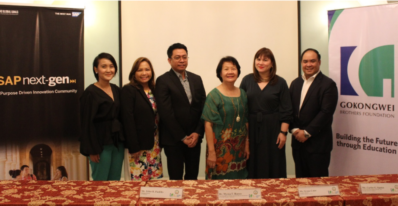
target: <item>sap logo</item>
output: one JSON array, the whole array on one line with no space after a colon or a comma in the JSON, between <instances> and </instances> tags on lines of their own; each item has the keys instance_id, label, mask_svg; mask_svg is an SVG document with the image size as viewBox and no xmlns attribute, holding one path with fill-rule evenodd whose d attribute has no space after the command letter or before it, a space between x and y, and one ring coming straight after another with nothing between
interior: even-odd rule
<instances>
[{"instance_id":1,"label":"sap logo","mask_svg":"<svg viewBox=\"0 0 398 206\"><path fill-rule=\"evenodd\" d=\"M82 12L72 12L72 17L78 17L81 13Z\"/></svg>"},{"instance_id":2,"label":"sap logo","mask_svg":"<svg viewBox=\"0 0 398 206\"><path fill-rule=\"evenodd\" d=\"M394 82L395 84L394 75L394 45L385 45L375 48L367 53L363 56L360 62L358 76L360 84L367 96L379 97L383 97L383 79L391 79L391 97L394 97ZM345 95L358 96L349 79L348 74L348 64L351 56L354 51L357 47L355 46L350 46L346 47L340 47L341 61L341 71L340 75L341 79L341 95Z\"/></svg>"}]
</instances>

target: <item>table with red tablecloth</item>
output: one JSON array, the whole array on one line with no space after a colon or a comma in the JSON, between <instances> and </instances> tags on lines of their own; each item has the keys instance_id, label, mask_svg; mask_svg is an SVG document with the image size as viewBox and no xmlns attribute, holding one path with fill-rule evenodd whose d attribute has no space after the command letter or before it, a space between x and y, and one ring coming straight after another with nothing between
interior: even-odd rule
<instances>
[{"instance_id":1,"label":"table with red tablecloth","mask_svg":"<svg viewBox=\"0 0 398 206\"><path fill-rule=\"evenodd\" d=\"M339 196L321 197L314 197L302 198L298 196L297 185L321 185L326 183L320 178L287 178L285 179L261 179L253 180L249 179L239 180L209 180L187 181L149 181L146 186L151 187L183 188L184 192L183 199L158 199L140 198L138 202L139 205L271 205L286 205L291 206L295 205L299 206L310 205L318 205L343 206L343 200ZM261 190L262 198L257 200L218 200L217 189L248 189L250 188L257 188Z\"/></svg>"},{"instance_id":2,"label":"table with red tablecloth","mask_svg":"<svg viewBox=\"0 0 398 206\"><path fill-rule=\"evenodd\" d=\"M354 206L370 206L389 205L393 205L398 206L398 194L369 195L364 195L360 193L359 186L360 183L398 183L398 174L389 174L387 175L370 175L348 176L325 177L321 178L328 184L338 184L339 186L341 197L345 200L345 205Z\"/></svg>"},{"instance_id":3,"label":"table with red tablecloth","mask_svg":"<svg viewBox=\"0 0 398 206\"><path fill-rule=\"evenodd\" d=\"M153 180L145 182L121 181L0 181L0 205L81 205L173 205L252 205L287 206L345 206L355 206L364 205L368 206L391 205L398 205L398 195L361 195L358 189L358 183L387 183L398 182L398 175L369 175L367 176L354 176L311 178L254 179L232 180ZM310 197L299 197L297 189L299 185L326 185L329 184L335 184L339 185L341 196ZM139 197L140 188L144 186L149 187L184 188L183 199L164 199L142 198ZM217 189L250 189L252 188L258 188L261 193L261 199L241 200L218 200Z\"/></svg>"},{"instance_id":4,"label":"table with red tablecloth","mask_svg":"<svg viewBox=\"0 0 398 206\"><path fill-rule=\"evenodd\" d=\"M82 205L135 205L139 198L139 189L147 183L145 182L119 181L0 181L0 205Z\"/></svg>"}]
</instances>

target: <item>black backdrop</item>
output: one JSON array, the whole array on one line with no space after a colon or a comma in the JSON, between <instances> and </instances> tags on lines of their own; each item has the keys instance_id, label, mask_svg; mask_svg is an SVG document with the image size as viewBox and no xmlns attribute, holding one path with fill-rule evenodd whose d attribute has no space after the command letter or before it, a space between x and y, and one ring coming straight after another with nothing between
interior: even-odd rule
<instances>
[{"instance_id":1,"label":"black backdrop","mask_svg":"<svg viewBox=\"0 0 398 206\"><path fill-rule=\"evenodd\" d=\"M45 8L39 7L11 6L0 6L0 138L3 144L5 140L11 141L24 141L36 138L43 140L57 138L77 141L79 133L79 98L84 90L83 33L83 25L84 13L82 9Z\"/></svg>"}]
</instances>

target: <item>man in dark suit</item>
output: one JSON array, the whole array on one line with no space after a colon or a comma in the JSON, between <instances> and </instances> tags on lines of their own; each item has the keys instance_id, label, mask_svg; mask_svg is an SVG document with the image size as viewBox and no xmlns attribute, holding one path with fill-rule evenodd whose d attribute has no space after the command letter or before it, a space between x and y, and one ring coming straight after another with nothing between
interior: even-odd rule
<instances>
[{"instance_id":1,"label":"man in dark suit","mask_svg":"<svg viewBox=\"0 0 398 206\"><path fill-rule=\"evenodd\" d=\"M314 49L306 49L301 56L301 62L304 75L295 79L291 84L290 88L290 92L293 108L294 119L292 124L290 124L290 129L293 135L292 142L293 156L295 164L296 177L315 177L328 176L328 169L330 162L330 156L333 144L333 136L332 129L333 115L336 108L338 96L338 90L334 81L320 72L321 57L318 51Z\"/></svg>"},{"instance_id":2,"label":"man in dark suit","mask_svg":"<svg viewBox=\"0 0 398 206\"><path fill-rule=\"evenodd\" d=\"M167 159L167 165L169 176L171 180L182 180L185 165L185 174L184 179L189 180L196 180L198 175L201 145L204 131L204 126L201 120L201 116L206 97L205 91L201 77L193 73L186 71L188 63L188 54L186 46L179 43L170 46L167 52L168 57L168 61L171 66L170 70L157 78L156 85L156 98L157 106L160 118L160 144L164 149Z\"/></svg>"}]
</instances>

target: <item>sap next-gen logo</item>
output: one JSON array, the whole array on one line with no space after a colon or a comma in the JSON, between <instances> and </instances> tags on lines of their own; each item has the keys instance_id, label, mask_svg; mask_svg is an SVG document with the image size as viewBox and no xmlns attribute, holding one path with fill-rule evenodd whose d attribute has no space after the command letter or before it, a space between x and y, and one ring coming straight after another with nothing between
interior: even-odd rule
<instances>
[{"instance_id":1,"label":"sap next-gen logo","mask_svg":"<svg viewBox=\"0 0 398 206\"><path fill-rule=\"evenodd\" d=\"M364 55L360 62L359 68L359 72L358 76L360 84L367 96L379 97L383 97L383 79L391 79L391 97L394 97L394 82L395 84L394 75L394 45L385 45L375 48ZM348 77L348 65L350 58L352 54L356 48L356 46L349 46L347 47L341 47L340 53L341 55L341 95L345 95L358 96L357 92L353 87Z\"/></svg>"},{"instance_id":2,"label":"sap next-gen logo","mask_svg":"<svg viewBox=\"0 0 398 206\"><path fill-rule=\"evenodd\" d=\"M72 17L78 17L81 13L82 12L72 12Z\"/></svg>"}]
</instances>

